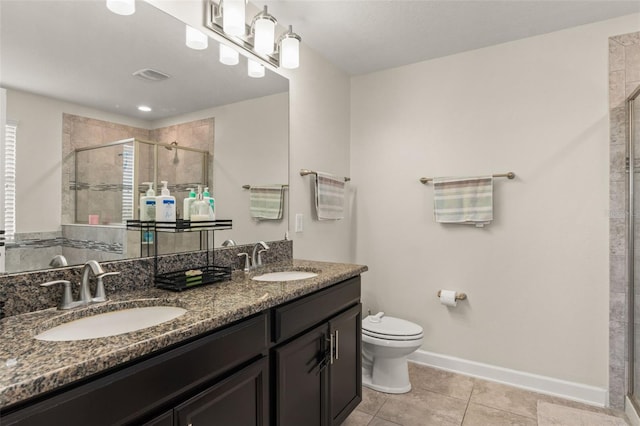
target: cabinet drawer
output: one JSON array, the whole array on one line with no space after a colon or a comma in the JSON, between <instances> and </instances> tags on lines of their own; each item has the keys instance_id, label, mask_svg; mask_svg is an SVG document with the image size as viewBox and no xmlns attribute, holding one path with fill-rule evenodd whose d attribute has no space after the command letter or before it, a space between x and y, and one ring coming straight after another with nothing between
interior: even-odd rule
<instances>
[{"instance_id":1,"label":"cabinet drawer","mask_svg":"<svg viewBox=\"0 0 640 426\"><path fill-rule=\"evenodd\" d=\"M131 423L142 416L159 409L192 389L213 379L267 352L267 315L262 314L172 350L47 399L4 417L0 421L3 426L18 424L31 426L60 424L65 426L80 425L111 425Z\"/></svg>"},{"instance_id":2,"label":"cabinet drawer","mask_svg":"<svg viewBox=\"0 0 640 426\"><path fill-rule=\"evenodd\" d=\"M360 275L310 295L273 309L273 328L272 341L277 343L287 339L313 326L356 303L360 301Z\"/></svg>"}]
</instances>

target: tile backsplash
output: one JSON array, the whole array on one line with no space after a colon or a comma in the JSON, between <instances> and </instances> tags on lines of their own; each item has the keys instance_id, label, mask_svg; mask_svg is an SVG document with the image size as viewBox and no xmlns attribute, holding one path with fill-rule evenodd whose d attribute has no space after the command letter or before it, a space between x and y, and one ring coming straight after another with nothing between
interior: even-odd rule
<instances>
[{"instance_id":1,"label":"tile backsplash","mask_svg":"<svg viewBox=\"0 0 640 426\"><path fill-rule=\"evenodd\" d=\"M0 275L0 319L6 317L49 308L57 306L61 298L61 289L57 287L42 288L38 284L55 280L68 280L74 283L74 298L78 297L79 282L82 274L82 265L77 266L16 274ZM153 287L154 258L139 258L101 263L105 271L120 271L121 275L111 276L104 280L107 295L123 291L142 290ZM200 251L158 256L158 269L159 273L185 269L206 264L206 252ZM244 266L244 260L237 255L242 252L252 253L253 245L241 245L215 249L213 255L217 266L230 266L235 270L241 270ZM263 263L267 264L286 261L293 259L293 243L289 240L268 242L270 249L263 254Z\"/></svg>"}]
</instances>

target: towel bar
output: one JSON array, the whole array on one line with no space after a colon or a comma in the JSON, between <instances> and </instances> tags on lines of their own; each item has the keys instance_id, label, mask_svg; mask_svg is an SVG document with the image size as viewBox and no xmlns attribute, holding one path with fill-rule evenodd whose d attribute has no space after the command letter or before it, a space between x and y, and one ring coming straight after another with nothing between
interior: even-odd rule
<instances>
[{"instance_id":1,"label":"towel bar","mask_svg":"<svg viewBox=\"0 0 640 426\"><path fill-rule=\"evenodd\" d=\"M465 300L467 297L466 293L456 293L455 300ZM437 297L440 298L441 292L441 290L440 289L437 293Z\"/></svg>"},{"instance_id":2,"label":"towel bar","mask_svg":"<svg viewBox=\"0 0 640 426\"><path fill-rule=\"evenodd\" d=\"M242 188L245 189L251 189L251 185L246 184L248 185L243 185ZM288 186L290 185L285 184L281 186L285 189L288 189Z\"/></svg>"},{"instance_id":3,"label":"towel bar","mask_svg":"<svg viewBox=\"0 0 640 426\"><path fill-rule=\"evenodd\" d=\"M306 169L301 169L300 171L300 175L303 176L309 175L310 174L317 175L317 172L315 171L310 170ZM351 179L348 177L344 177L344 181L348 183Z\"/></svg>"},{"instance_id":4,"label":"towel bar","mask_svg":"<svg viewBox=\"0 0 640 426\"><path fill-rule=\"evenodd\" d=\"M506 172L508 173L497 174L493 174L492 177L506 177L509 179L514 179L516 175L515 174L514 172ZM420 183L426 184L433 180L435 178L429 178L424 177L420 178Z\"/></svg>"}]
</instances>

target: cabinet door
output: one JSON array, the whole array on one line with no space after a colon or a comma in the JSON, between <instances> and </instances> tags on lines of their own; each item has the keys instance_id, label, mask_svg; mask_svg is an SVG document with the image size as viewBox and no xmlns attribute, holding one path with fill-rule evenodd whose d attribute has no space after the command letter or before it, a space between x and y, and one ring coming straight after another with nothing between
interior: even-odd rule
<instances>
[{"instance_id":1,"label":"cabinet door","mask_svg":"<svg viewBox=\"0 0 640 426\"><path fill-rule=\"evenodd\" d=\"M268 358L264 357L224 380L216 384L177 407L174 411L177 426L267 426L269 417L268 400Z\"/></svg>"},{"instance_id":2,"label":"cabinet door","mask_svg":"<svg viewBox=\"0 0 640 426\"><path fill-rule=\"evenodd\" d=\"M173 410L171 410L147 422L146 422L141 426L173 426Z\"/></svg>"},{"instance_id":3,"label":"cabinet door","mask_svg":"<svg viewBox=\"0 0 640 426\"><path fill-rule=\"evenodd\" d=\"M275 360L276 400L276 419L275 424L279 426L318 426L326 424L326 398L325 393L327 377L326 360L328 346L326 343L328 328L325 324L306 333L292 341L274 350Z\"/></svg>"},{"instance_id":4,"label":"cabinet door","mask_svg":"<svg viewBox=\"0 0 640 426\"><path fill-rule=\"evenodd\" d=\"M361 303L340 314L329 321L330 332L334 342L333 357L329 367L329 389L331 425L340 425L362 400L361 335Z\"/></svg>"}]
</instances>

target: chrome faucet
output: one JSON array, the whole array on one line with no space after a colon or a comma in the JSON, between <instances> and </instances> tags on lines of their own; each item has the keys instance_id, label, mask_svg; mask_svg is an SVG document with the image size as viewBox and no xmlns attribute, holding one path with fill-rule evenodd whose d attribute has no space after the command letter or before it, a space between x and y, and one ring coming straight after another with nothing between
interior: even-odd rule
<instances>
[{"instance_id":1,"label":"chrome faucet","mask_svg":"<svg viewBox=\"0 0 640 426\"><path fill-rule=\"evenodd\" d=\"M91 271L97 277L106 273L101 266L96 260L90 260L83 265L82 275L80 293L80 299L83 303L88 304L92 302L92 299L89 286L89 278L90 280L89 272Z\"/></svg>"},{"instance_id":2,"label":"chrome faucet","mask_svg":"<svg viewBox=\"0 0 640 426\"><path fill-rule=\"evenodd\" d=\"M68 265L68 263L64 255L57 255L52 258L52 259L48 265L54 268L69 266Z\"/></svg>"},{"instance_id":3,"label":"chrome faucet","mask_svg":"<svg viewBox=\"0 0 640 426\"><path fill-rule=\"evenodd\" d=\"M252 256L252 268L256 268L262 265L261 253L262 253L269 249L270 247L263 241L258 241L260 242L256 243L253 249Z\"/></svg>"},{"instance_id":4,"label":"chrome faucet","mask_svg":"<svg viewBox=\"0 0 640 426\"><path fill-rule=\"evenodd\" d=\"M232 239L226 239L222 244L223 247L234 246L236 246L237 245L235 241Z\"/></svg>"},{"instance_id":5,"label":"chrome faucet","mask_svg":"<svg viewBox=\"0 0 640 426\"><path fill-rule=\"evenodd\" d=\"M103 279L106 276L117 275L121 272L105 272L97 261L91 260L83 266L79 301L74 301L71 292L71 282L66 280L57 280L40 284L40 286L47 287L58 284L64 285L63 298L59 305L59 309L66 310L81 306L85 306L92 303L97 303L107 301L104 288ZM90 272L92 272L97 279L96 294L92 299L89 287Z\"/></svg>"}]
</instances>

